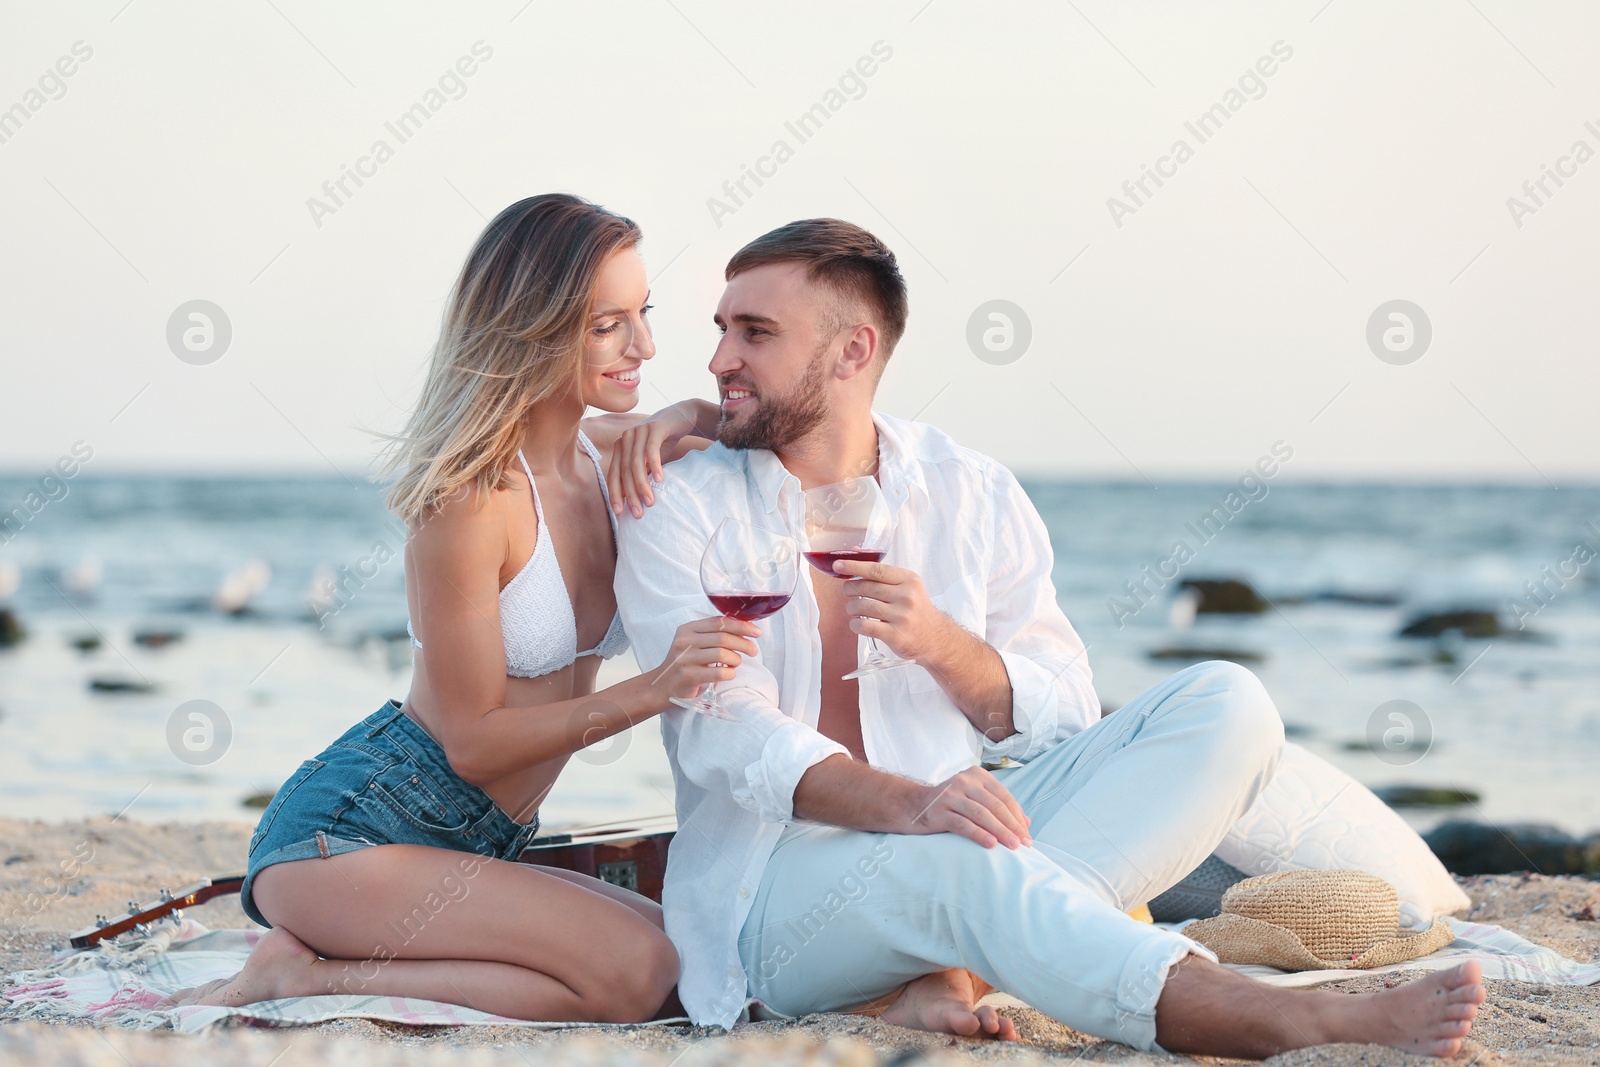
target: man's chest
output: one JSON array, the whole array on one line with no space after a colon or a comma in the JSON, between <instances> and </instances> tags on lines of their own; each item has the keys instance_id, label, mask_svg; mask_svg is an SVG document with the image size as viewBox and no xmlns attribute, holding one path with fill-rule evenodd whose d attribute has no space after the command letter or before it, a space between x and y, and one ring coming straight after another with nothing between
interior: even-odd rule
<instances>
[{"instance_id":1,"label":"man's chest","mask_svg":"<svg viewBox=\"0 0 1600 1067\"><path fill-rule=\"evenodd\" d=\"M848 581L817 574L803 576L815 590L818 613L818 630L821 646L819 732L845 746L856 760L867 761L861 721L859 686L856 680L842 678L857 667L858 638L850 625L851 615L847 607L851 594Z\"/></svg>"}]
</instances>

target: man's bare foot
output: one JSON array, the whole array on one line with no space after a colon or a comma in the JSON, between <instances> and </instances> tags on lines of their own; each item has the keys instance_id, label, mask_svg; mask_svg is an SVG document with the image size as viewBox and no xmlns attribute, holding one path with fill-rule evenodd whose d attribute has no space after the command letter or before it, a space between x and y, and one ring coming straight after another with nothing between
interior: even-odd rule
<instances>
[{"instance_id":1,"label":"man's bare foot","mask_svg":"<svg viewBox=\"0 0 1600 1067\"><path fill-rule=\"evenodd\" d=\"M175 994L170 999L170 1006L205 1005L233 1007L270 1000L324 993L326 984L317 973L321 960L313 951L283 928L273 928L265 934L252 951L240 973L228 979L221 979Z\"/></svg>"},{"instance_id":2,"label":"man's bare foot","mask_svg":"<svg viewBox=\"0 0 1600 1067\"><path fill-rule=\"evenodd\" d=\"M1486 995L1479 963L1468 962L1392 989L1370 994L1347 995L1347 1002L1334 1010L1346 1018L1330 1022L1335 1030L1333 1040L1378 1043L1416 1054L1443 1057L1456 1055Z\"/></svg>"},{"instance_id":3,"label":"man's bare foot","mask_svg":"<svg viewBox=\"0 0 1600 1067\"><path fill-rule=\"evenodd\" d=\"M926 975L908 984L897 998L880 1016L884 1021L908 1028L967 1037L986 1037L1014 1042L1017 1038L1014 1023L991 1006L979 1005L978 1000L989 990L985 984L979 992L977 979L964 969L953 969Z\"/></svg>"},{"instance_id":4,"label":"man's bare foot","mask_svg":"<svg viewBox=\"0 0 1600 1067\"><path fill-rule=\"evenodd\" d=\"M1331 1043L1378 1043L1416 1054L1450 1057L1458 1051L1485 996L1481 965L1470 962L1432 973L1405 985L1364 995L1317 989L1282 989L1265 985L1193 954L1180 961L1168 976L1155 1009L1156 1041L1167 1052L1260 1059L1290 1050Z\"/></svg>"}]
</instances>

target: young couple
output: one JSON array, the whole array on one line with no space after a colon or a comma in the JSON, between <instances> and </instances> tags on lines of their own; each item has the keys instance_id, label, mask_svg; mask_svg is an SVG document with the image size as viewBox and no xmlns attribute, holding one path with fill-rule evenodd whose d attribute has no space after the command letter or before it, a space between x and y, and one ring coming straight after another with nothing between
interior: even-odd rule
<instances>
[{"instance_id":1,"label":"young couple","mask_svg":"<svg viewBox=\"0 0 1600 1067\"><path fill-rule=\"evenodd\" d=\"M797 221L754 240L731 259L715 320L723 334L710 363L723 403L685 402L645 420L633 416L642 368L654 355L638 226L577 197L546 194L506 208L476 243L454 289L418 409L392 449L390 507L410 525L406 585L417 664L411 694L358 722L283 784L251 839L243 907L270 930L239 975L190 995L211 1004L333 993L423 997L525 1019L627 1022L684 1011L701 1024L732 1025L752 995L786 1014L867 1007L900 1024L964 1034L1015 1035L979 997L999 987L1075 1029L1143 1048L1249 1058L1324 1042L1377 1042L1432 1055L1454 1054L1485 994L1472 964L1373 995L1271 988L1227 970L1199 943L1126 916L1201 864L1271 778L1283 739L1276 709L1248 670L1214 661L1175 674L1103 721L1080 640L1056 603L1047 531L1010 472L931 428L873 412L874 389L907 323L907 290L892 253L866 230L832 219ZM537 808L574 752L658 714L675 775L680 829L672 847L663 906L588 877L514 862L538 827ZM718 522L729 516L781 532L800 522L805 488L872 474L896 513L889 563L838 563L854 583L810 575L763 626L707 615L697 564ZM917 665L845 681L870 636ZM596 694L598 659L623 652L630 638L645 673ZM716 681L733 720L672 706Z\"/></svg>"}]
</instances>

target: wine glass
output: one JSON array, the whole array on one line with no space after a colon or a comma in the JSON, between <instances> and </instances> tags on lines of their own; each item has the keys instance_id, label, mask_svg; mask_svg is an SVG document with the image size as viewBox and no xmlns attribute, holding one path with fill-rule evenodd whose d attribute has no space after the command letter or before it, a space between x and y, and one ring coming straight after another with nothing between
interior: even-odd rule
<instances>
[{"instance_id":1,"label":"wine glass","mask_svg":"<svg viewBox=\"0 0 1600 1067\"><path fill-rule=\"evenodd\" d=\"M728 517L718 525L702 557L700 568L701 586L715 609L722 615L744 621L762 619L780 610L792 597L799 574L798 547L793 538ZM733 720L735 716L718 697L718 683L713 683L691 698L670 698L673 704L719 718Z\"/></svg>"},{"instance_id":2,"label":"wine glass","mask_svg":"<svg viewBox=\"0 0 1600 1067\"><path fill-rule=\"evenodd\" d=\"M835 561L880 562L891 544L893 532L893 513L875 477L856 477L807 490L804 494L805 557L816 569L832 578L852 581L861 580L834 572L833 567ZM842 677L847 680L912 664L916 661L897 656L868 636L869 655L855 670Z\"/></svg>"}]
</instances>

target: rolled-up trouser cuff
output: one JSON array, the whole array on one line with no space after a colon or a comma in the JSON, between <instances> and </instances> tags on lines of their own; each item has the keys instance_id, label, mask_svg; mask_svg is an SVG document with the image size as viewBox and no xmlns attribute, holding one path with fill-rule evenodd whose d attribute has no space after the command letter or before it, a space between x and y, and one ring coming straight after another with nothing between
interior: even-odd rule
<instances>
[{"instance_id":1,"label":"rolled-up trouser cuff","mask_svg":"<svg viewBox=\"0 0 1600 1067\"><path fill-rule=\"evenodd\" d=\"M1165 1052L1156 1042L1156 1007L1172 967L1188 955L1195 954L1216 963L1217 957L1209 948L1174 932L1169 937L1149 939L1128 957L1118 984L1117 995L1116 1039L1142 1051Z\"/></svg>"}]
</instances>

